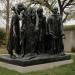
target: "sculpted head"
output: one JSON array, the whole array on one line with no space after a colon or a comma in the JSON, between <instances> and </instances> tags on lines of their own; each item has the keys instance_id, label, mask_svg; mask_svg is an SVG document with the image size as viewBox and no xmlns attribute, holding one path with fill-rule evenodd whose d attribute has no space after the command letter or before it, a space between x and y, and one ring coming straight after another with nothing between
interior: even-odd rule
<instances>
[{"instance_id":1,"label":"sculpted head","mask_svg":"<svg viewBox=\"0 0 75 75\"><path fill-rule=\"evenodd\" d=\"M13 12L17 14L16 7L14 6L13 5L11 9L12 11Z\"/></svg>"},{"instance_id":2,"label":"sculpted head","mask_svg":"<svg viewBox=\"0 0 75 75\"><path fill-rule=\"evenodd\" d=\"M33 7L29 7L28 10L28 16L29 16L34 19L36 15L36 11Z\"/></svg>"},{"instance_id":3,"label":"sculpted head","mask_svg":"<svg viewBox=\"0 0 75 75\"><path fill-rule=\"evenodd\" d=\"M43 8L41 7L40 6L37 10L38 17L39 15L40 17L43 13Z\"/></svg>"},{"instance_id":4,"label":"sculpted head","mask_svg":"<svg viewBox=\"0 0 75 75\"><path fill-rule=\"evenodd\" d=\"M58 12L58 8L56 7L54 8L53 8L52 12L53 14L57 14Z\"/></svg>"},{"instance_id":5,"label":"sculpted head","mask_svg":"<svg viewBox=\"0 0 75 75\"><path fill-rule=\"evenodd\" d=\"M25 9L23 4L21 3L20 2L17 6L17 10L20 15L20 13L21 11Z\"/></svg>"}]
</instances>

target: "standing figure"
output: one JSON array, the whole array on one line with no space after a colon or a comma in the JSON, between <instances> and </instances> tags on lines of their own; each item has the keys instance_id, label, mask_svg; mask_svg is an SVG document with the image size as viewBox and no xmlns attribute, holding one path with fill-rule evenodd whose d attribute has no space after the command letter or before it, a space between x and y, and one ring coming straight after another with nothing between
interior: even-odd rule
<instances>
[{"instance_id":1,"label":"standing figure","mask_svg":"<svg viewBox=\"0 0 75 75\"><path fill-rule=\"evenodd\" d=\"M46 18L43 14L43 8L41 7L40 6L37 10L38 21L37 19L38 23L38 38L37 47L40 52L43 53L45 52L45 40L46 28Z\"/></svg>"},{"instance_id":2,"label":"standing figure","mask_svg":"<svg viewBox=\"0 0 75 75\"><path fill-rule=\"evenodd\" d=\"M22 20L21 33L21 52L22 56L24 56L26 52L25 53L26 49L25 51L26 47L26 34L27 22L27 8L25 6L22 12L21 11Z\"/></svg>"},{"instance_id":3,"label":"standing figure","mask_svg":"<svg viewBox=\"0 0 75 75\"><path fill-rule=\"evenodd\" d=\"M35 52L35 31L36 17L36 10L34 8L30 7L29 7L27 11L27 20L26 33L26 52L25 50L26 54L31 53L31 54Z\"/></svg>"},{"instance_id":4,"label":"standing figure","mask_svg":"<svg viewBox=\"0 0 75 75\"><path fill-rule=\"evenodd\" d=\"M11 58L14 58L15 57L13 53L13 50L15 50L15 52L18 56L20 53L20 32L19 21L19 17L15 8L14 6L12 9L14 12L14 13L11 20L10 32L9 35L8 44L7 48Z\"/></svg>"},{"instance_id":5,"label":"standing figure","mask_svg":"<svg viewBox=\"0 0 75 75\"><path fill-rule=\"evenodd\" d=\"M53 15L52 16L48 18L47 23L47 27L49 39L50 51L51 54L60 54L64 52L64 50L63 39L62 38L64 34L63 31L63 25L62 18L58 13L58 8L54 8L52 11Z\"/></svg>"}]
</instances>

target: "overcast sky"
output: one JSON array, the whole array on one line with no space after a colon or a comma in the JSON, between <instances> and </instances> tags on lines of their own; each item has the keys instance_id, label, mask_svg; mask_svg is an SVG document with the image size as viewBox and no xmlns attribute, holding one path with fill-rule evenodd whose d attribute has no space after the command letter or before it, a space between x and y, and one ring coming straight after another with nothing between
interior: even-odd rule
<instances>
[{"instance_id":1,"label":"overcast sky","mask_svg":"<svg viewBox=\"0 0 75 75\"><path fill-rule=\"evenodd\" d=\"M5 20L0 16L0 28L5 28L5 25L6 25ZM65 23L66 25L71 25L71 24L74 25L75 24L75 20L72 20L72 19L70 21L66 21ZM15 4L19 3L20 2L24 1L24 0L11 0L12 1L12 5L15 6ZM0 10L3 10L4 9L4 4L0 3ZM46 11L46 10L45 10ZM45 13L46 13L46 12Z\"/></svg>"}]
</instances>

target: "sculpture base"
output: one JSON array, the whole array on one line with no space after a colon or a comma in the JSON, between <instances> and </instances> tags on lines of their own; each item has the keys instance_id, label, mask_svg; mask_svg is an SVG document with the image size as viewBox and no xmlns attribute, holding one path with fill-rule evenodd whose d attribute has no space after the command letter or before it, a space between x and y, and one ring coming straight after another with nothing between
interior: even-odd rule
<instances>
[{"instance_id":1,"label":"sculpture base","mask_svg":"<svg viewBox=\"0 0 75 75\"><path fill-rule=\"evenodd\" d=\"M0 61L3 62L11 64L25 67L25 66L29 66L34 65L43 64L53 62L60 61L67 60L71 59L71 56L69 55L55 55L43 54L39 54L41 55L33 56L26 56L23 58L19 58L13 59L8 56L10 55L0 55Z\"/></svg>"}]
</instances>

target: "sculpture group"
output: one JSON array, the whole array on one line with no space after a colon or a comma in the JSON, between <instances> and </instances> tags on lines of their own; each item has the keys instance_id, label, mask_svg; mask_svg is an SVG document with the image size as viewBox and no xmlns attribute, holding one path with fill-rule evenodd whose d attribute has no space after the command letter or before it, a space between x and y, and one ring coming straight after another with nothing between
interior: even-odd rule
<instances>
[{"instance_id":1,"label":"sculpture group","mask_svg":"<svg viewBox=\"0 0 75 75\"><path fill-rule=\"evenodd\" d=\"M10 34L9 32L8 44L7 48L11 58L16 58L20 56L21 57L25 57L26 55L33 56L41 54L57 55L61 55L64 54L63 35L64 37L63 28L62 18L61 16L58 12L58 8L54 8L52 11L53 14L46 19L45 15L43 15L43 8L41 7L40 6L37 10L32 7L26 7L22 4L21 3L17 5L17 9L16 7L12 7L12 11L14 12L11 19ZM21 21L22 26L20 28L20 24L19 22L21 19L22 23ZM15 55L14 53L15 50Z\"/></svg>"}]
</instances>

